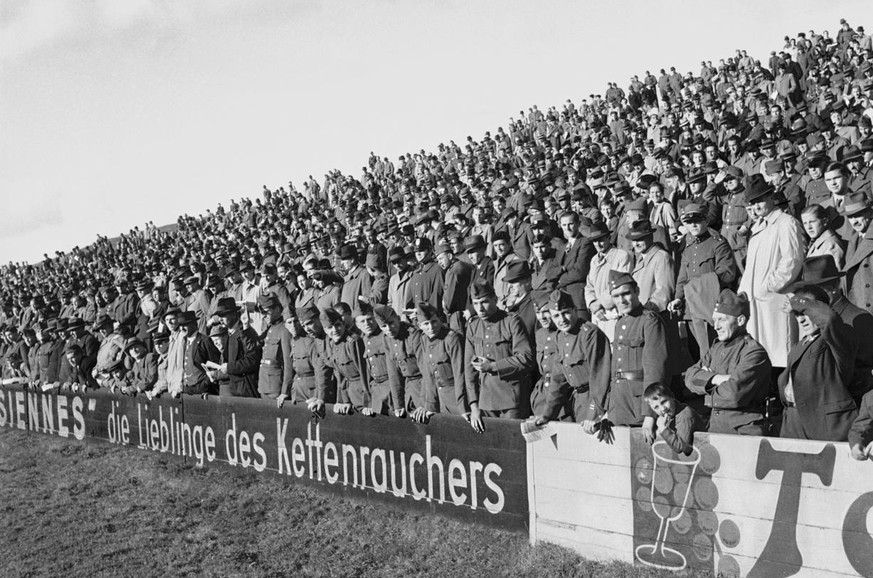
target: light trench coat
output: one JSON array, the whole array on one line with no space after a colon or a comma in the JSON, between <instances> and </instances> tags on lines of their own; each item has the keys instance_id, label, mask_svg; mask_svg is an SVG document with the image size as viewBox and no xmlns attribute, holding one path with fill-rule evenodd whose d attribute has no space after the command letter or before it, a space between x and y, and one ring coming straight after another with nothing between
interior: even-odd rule
<instances>
[{"instance_id":1,"label":"light trench coat","mask_svg":"<svg viewBox=\"0 0 873 578\"><path fill-rule=\"evenodd\" d=\"M805 254L805 243L800 224L795 218L778 209L774 209L771 213L754 224L748 246L745 270L739 283L739 291L747 294L750 301L750 318L747 326L749 334L766 349L773 367L786 367L789 350L797 342L798 327L789 310L785 306L787 289L800 275Z\"/></svg>"}]
</instances>

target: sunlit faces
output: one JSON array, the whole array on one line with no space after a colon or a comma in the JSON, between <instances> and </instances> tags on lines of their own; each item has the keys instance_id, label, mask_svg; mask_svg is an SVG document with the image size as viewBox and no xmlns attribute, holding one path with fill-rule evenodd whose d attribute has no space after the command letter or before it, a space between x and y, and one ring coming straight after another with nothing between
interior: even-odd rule
<instances>
[{"instance_id":1,"label":"sunlit faces","mask_svg":"<svg viewBox=\"0 0 873 578\"><path fill-rule=\"evenodd\" d=\"M307 336L314 338L321 339L324 335L324 330L321 324L319 319L315 318L316 319L309 319L303 322L302 325L303 329Z\"/></svg>"},{"instance_id":2,"label":"sunlit faces","mask_svg":"<svg viewBox=\"0 0 873 578\"><path fill-rule=\"evenodd\" d=\"M575 238L579 232L579 225L577 216L574 214L569 214L567 215L563 215L560 219L560 226L563 233L569 238Z\"/></svg>"},{"instance_id":3,"label":"sunlit faces","mask_svg":"<svg viewBox=\"0 0 873 578\"><path fill-rule=\"evenodd\" d=\"M621 315L625 315L631 312L639 303L639 290L636 284L627 283L612 290L610 294L613 300L617 310Z\"/></svg>"},{"instance_id":4,"label":"sunlit faces","mask_svg":"<svg viewBox=\"0 0 873 578\"><path fill-rule=\"evenodd\" d=\"M433 339L437 337L441 331L444 323L437 317L432 317L430 318L424 318L420 320L418 325L421 330L429 339Z\"/></svg>"},{"instance_id":5,"label":"sunlit faces","mask_svg":"<svg viewBox=\"0 0 873 578\"><path fill-rule=\"evenodd\" d=\"M650 408L660 417L674 417L676 408L674 399L666 396L657 395L647 399Z\"/></svg>"},{"instance_id":6,"label":"sunlit faces","mask_svg":"<svg viewBox=\"0 0 873 578\"><path fill-rule=\"evenodd\" d=\"M775 203L772 195L768 195L756 202L750 204L756 217L760 218L765 217L771 213L775 207Z\"/></svg>"},{"instance_id":7,"label":"sunlit faces","mask_svg":"<svg viewBox=\"0 0 873 578\"><path fill-rule=\"evenodd\" d=\"M833 194L844 194L847 182L842 170L837 169L825 171L824 177L825 183L829 191Z\"/></svg>"},{"instance_id":8,"label":"sunlit faces","mask_svg":"<svg viewBox=\"0 0 873 578\"><path fill-rule=\"evenodd\" d=\"M870 224L871 220L873 220L873 213L869 209L857 214L847 217L851 227L856 232L861 235L865 234Z\"/></svg>"},{"instance_id":9,"label":"sunlit faces","mask_svg":"<svg viewBox=\"0 0 873 578\"><path fill-rule=\"evenodd\" d=\"M719 341L726 342L735 336L746 323L746 317L742 315L736 316L721 313L717 311L713 313L713 326L716 332Z\"/></svg>"},{"instance_id":10,"label":"sunlit faces","mask_svg":"<svg viewBox=\"0 0 873 578\"><path fill-rule=\"evenodd\" d=\"M496 295L486 295L477 297L473 297L472 302L475 314L478 316L485 319L490 318L498 309Z\"/></svg>"},{"instance_id":11,"label":"sunlit faces","mask_svg":"<svg viewBox=\"0 0 873 578\"><path fill-rule=\"evenodd\" d=\"M793 313L798 324L800 336L802 338L817 335L820 331L819 326L806 314L794 311Z\"/></svg>"},{"instance_id":12,"label":"sunlit faces","mask_svg":"<svg viewBox=\"0 0 873 578\"><path fill-rule=\"evenodd\" d=\"M820 218L813 213L802 213L801 218L803 227L810 240L814 240L821 236L821 235L827 227L827 223L826 219Z\"/></svg>"},{"instance_id":13,"label":"sunlit faces","mask_svg":"<svg viewBox=\"0 0 873 578\"><path fill-rule=\"evenodd\" d=\"M574 307L567 307L560 309L550 309L549 311L552 321L558 330L565 333L573 329L579 321L579 315L577 309Z\"/></svg>"},{"instance_id":14,"label":"sunlit faces","mask_svg":"<svg viewBox=\"0 0 873 578\"><path fill-rule=\"evenodd\" d=\"M550 247L550 243L542 240L539 240L534 242L532 247L532 251L535 257L539 262L543 262L548 256Z\"/></svg>"},{"instance_id":15,"label":"sunlit faces","mask_svg":"<svg viewBox=\"0 0 873 578\"><path fill-rule=\"evenodd\" d=\"M378 321L378 326L380 330L384 333L396 338L400 334L401 323L399 318L393 317L390 321L386 321L382 320Z\"/></svg>"},{"instance_id":16,"label":"sunlit faces","mask_svg":"<svg viewBox=\"0 0 873 578\"><path fill-rule=\"evenodd\" d=\"M342 320L340 319L329 325L324 327L325 335L335 343L337 343L341 341L345 335L346 329L344 324Z\"/></svg>"},{"instance_id":17,"label":"sunlit faces","mask_svg":"<svg viewBox=\"0 0 873 578\"><path fill-rule=\"evenodd\" d=\"M509 242L503 239L497 239L493 241L493 246L495 254L499 258L504 257L510 253L511 246Z\"/></svg>"},{"instance_id":18,"label":"sunlit faces","mask_svg":"<svg viewBox=\"0 0 873 578\"><path fill-rule=\"evenodd\" d=\"M355 318L355 323L362 334L368 337L378 334L379 330L379 327L372 313L367 313L358 315Z\"/></svg>"},{"instance_id":19,"label":"sunlit faces","mask_svg":"<svg viewBox=\"0 0 873 578\"><path fill-rule=\"evenodd\" d=\"M443 251L436 255L436 260L441 269L446 270L448 269L452 262L453 256L451 252L447 251Z\"/></svg>"}]
</instances>

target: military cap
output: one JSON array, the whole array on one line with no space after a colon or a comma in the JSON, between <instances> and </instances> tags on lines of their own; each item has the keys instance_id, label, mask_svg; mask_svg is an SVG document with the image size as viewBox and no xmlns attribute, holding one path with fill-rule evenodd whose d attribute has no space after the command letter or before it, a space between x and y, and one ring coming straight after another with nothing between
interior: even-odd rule
<instances>
[{"instance_id":1,"label":"military cap","mask_svg":"<svg viewBox=\"0 0 873 578\"><path fill-rule=\"evenodd\" d=\"M239 312L239 308L234 298L232 297L224 297L219 299L218 303L216 304L215 315L222 316Z\"/></svg>"},{"instance_id":2,"label":"military cap","mask_svg":"<svg viewBox=\"0 0 873 578\"><path fill-rule=\"evenodd\" d=\"M264 309L270 309L274 307L280 307L281 304L277 296L273 292L265 295L260 295L258 298L258 304L259 308Z\"/></svg>"},{"instance_id":3,"label":"military cap","mask_svg":"<svg viewBox=\"0 0 873 578\"><path fill-rule=\"evenodd\" d=\"M432 249L432 243L430 239L426 237L417 237L414 243L414 252L421 252L428 251Z\"/></svg>"},{"instance_id":4,"label":"military cap","mask_svg":"<svg viewBox=\"0 0 873 578\"><path fill-rule=\"evenodd\" d=\"M539 311L540 310L549 306L550 291L544 290L535 290L531 292L531 298L534 304L535 310Z\"/></svg>"},{"instance_id":5,"label":"military cap","mask_svg":"<svg viewBox=\"0 0 873 578\"><path fill-rule=\"evenodd\" d=\"M748 298L744 293L738 294L729 289L724 289L720 294L714 309L714 313L719 313L736 317L742 315L748 317L750 313L750 306Z\"/></svg>"},{"instance_id":6,"label":"military cap","mask_svg":"<svg viewBox=\"0 0 873 578\"><path fill-rule=\"evenodd\" d=\"M549 220L544 214L539 214L530 218L531 228L538 227L536 228L543 227L547 227Z\"/></svg>"},{"instance_id":7,"label":"military cap","mask_svg":"<svg viewBox=\"0 0 873 578\"><path fill-rule=\"evenodd\" d=\"M373 313L378 323L383 324L387 324L399 318L399 317L394 309L386 305L378 305L373 308Z\"/></svg>"},{"instance_id":8,"label":"military cap","mask_svg":"<svg viewBox=\"0 0 873 578\"><path fill-rule=\"evenodd\" d=\"M510 262L507 268L507 272L503 280L508 283L515 283L531 278L531 271L527 261L518 260L516 261Z\"/></svg>"},{"instance_id":9,"label":"military cap","mask_svg":"<svg viewBox=\"0 0 873 578\"><path fill-rule=\"evenodd\" d=\"M473 284L471 288L471 295L473 299L482 298L496 295L494 288L491 283L483 279L477 279Z\"/></svg>"},{"instance_id":10,"label":"military cap","mask_svg":"<svg viewBox=\"0 0 873 578\"><path fill-rule=\"evenodd\" d=\"M328 307L321 311L320 316L321 323L325 326L332 326L338 322L342 322L343 318L341 314L335 309L331 307Z\"/></svg>"},{"instance_id":11,"label":"military cap","mask_svg":"<svg viewBox=\"0 0 873 578\"><path fill-rule=\"evenodd\" d=\"M738 167L734 166L729 166L725 171L725 180L730 178L738 180L742 180L744 176L743 170Z\"/></svg>"},{"instance_id":12,"label":"military cap","mask_svg":"<svg viewBox=\"0 0 873 578\"><path fill-rule=\"evenodd\" d=\"M869 209L870 209L870 204L865 194L864 193L854 192L855 193L850 193L845 196L842 207L840 208L839 213L844 216L849 217L859 214Z\"/></svg>"},{"instance_id":13,"label":"military cap","mask_svg":"<svg viewBox=\"0 0 873 578\"><path fill-rule=\"evenodd\" d=\"M627 284L632 284L636 287L636 282L630 273L613 270L610 270L608 277L609 288L610 292L614 291L620 287Z\"/></svg>"},{"instance_id":14,"label":"military cap","mask_svg":"<svg viewBox=\"0 0 873 578\"><path fill-rule=\"evenodd\" d=\"M558 311L572 308L576 308L571 297L567 292L560 290L553 290L548 296L548 304L550 309Z\"/></svg>"},{"instance_id":15,"label":"military cap","mask_svg":"<svg viewBox=\"0 0 873 578\"><path fill-rule=\"evenodd\" d=\"M705 220L705 214L702 206L696 203L687 203L682 207L681 214L681 220L684 222L692 222Z\"/></svg>"},{"instance_id":16,"label":"military cap","mask_svg":"<svg viewBox=\"0 0 873 578\"><path fill-rule=\"evenodd\" d=\"M539 244L550 245L552 238L547 234L537 234L533 236L531 245Z\"/></svg>"},{"instance_id":17,"label":"military cap","mask_svg":"<svg viewBox=\"0 0 873 578\"><path fill-rule=\"evenodd\" d=\"M319 312L318 308L314 305L311 304L305 307L296 308L296 312L297 316L301 323L309 322L319 318Z\"/></svg>"},{"instance_id":18,"label":"military cap","mask_svg":"<svg viewBox=\"0 0 873 578\"><path fill-rule=\"evenodd\" d=\"M421 301L423 302L417 302L415 310L416 316L419 322L426 320L439 319L438 309L430 303Z\"/></svg>"},{"instance_id":19,"label":"military cap","mask_svg":"<svg viewBox=\"0 0 873 578\"><path fill-rule=\"evenodd\" d=\"M374 310L372 305L368 302L364 302L358 301L354 307L352 316L356 318L360 316L370 316L374 315Z\"/></svg>"}]
</instances>

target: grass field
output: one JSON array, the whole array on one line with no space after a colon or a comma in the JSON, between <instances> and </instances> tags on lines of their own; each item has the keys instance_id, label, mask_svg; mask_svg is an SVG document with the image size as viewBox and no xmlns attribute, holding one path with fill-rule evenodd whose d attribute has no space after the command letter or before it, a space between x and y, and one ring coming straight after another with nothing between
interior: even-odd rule
<instances>
[{"instance_id":1,"label":"grass field","mask_svg":"<svg viewBox=\"0 0 873 578\"><path fill-rule=\"evenodd\" d=\"M0 577L27 576L411 576L588 576L602 578L676 576L617 563L607 564L586 561L566 549L545 545L530 547L525 535L460 523L440 517L413 514L272 479L218 469L196 469L151 453L113 446L87 444L7 430L0 433L0 513Z\"/></svg>"}]
</instances>

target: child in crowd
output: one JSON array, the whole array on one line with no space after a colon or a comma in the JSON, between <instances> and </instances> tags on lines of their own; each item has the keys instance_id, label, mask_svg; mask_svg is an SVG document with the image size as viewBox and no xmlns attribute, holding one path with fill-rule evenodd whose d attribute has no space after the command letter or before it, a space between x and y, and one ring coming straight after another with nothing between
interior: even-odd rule
<instances>
[{"instance_id":1,"label":"child in crowd","mask_svg":"<svg viewBox=\"0 0 873 578\"><path fill-rule=\"evenodd\" d=\"M658 416L656 423L657 435L671 446L674 451L687 456L692 453L694 431L706 431L706 425L702 417L690 407L676 400L670 389L660 384L649 385L643 394L650 407Z\"/></svg>"}]
</instances>

